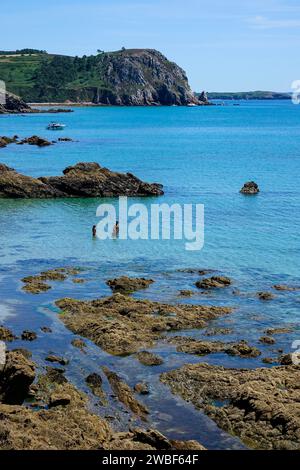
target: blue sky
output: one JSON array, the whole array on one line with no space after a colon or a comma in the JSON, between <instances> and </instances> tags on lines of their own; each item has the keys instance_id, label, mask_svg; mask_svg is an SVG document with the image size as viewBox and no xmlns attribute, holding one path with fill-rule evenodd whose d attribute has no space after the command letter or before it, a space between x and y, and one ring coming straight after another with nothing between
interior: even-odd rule
<instances>
[{"instance_id":1,"label":"blue sky","mask_svg":"<svg viewBox=\"0 0 300 470\"><path fill-rule=\"evenodd\" d=\"M160 50L170 59L175 61L185 69L193 89L199 91L203 89L210 91L238 91L260 89L280 91L289 90L292 81L300 78L299 56L300 36L300 0L111 0L14 0L2 2L1 7L0 49L13 49L27 47L45 49L49 52L77 55L95 53L97 49L114 50L124 47L153 48Z\"/></svg>"}]
</instances>

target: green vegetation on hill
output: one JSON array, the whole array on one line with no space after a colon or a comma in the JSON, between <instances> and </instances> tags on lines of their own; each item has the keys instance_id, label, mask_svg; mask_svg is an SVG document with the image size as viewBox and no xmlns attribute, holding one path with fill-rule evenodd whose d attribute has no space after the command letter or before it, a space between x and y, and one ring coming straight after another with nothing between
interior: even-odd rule
<instances>
[{"instance_id":1,"label":"green vegetation on hill","mask_svg":"<svg viewBox=\"0 0 300 470\"><path fill-rule=\"evenodd\" d=\"M282 93L267 91L252 91L250 92L212 92L208 93L209 100L210 99L233 100L271 100L290 99L291 95L288 93Z\"/></svg>"},{"instance_id":2,"label":"green vegetation on hill","mask_svg":"<svg viewBox=\"0 0 300 470\"><path fill-rule=\"evenodd\" d=\"M43 50L41 50L25 48L25 49L18 50L12 51L0 51L0 55L20 55L25 54L23 55L32 54L46 54L47 52Z\"/></svg>"},{"instance_id":3,"label":"green vegetation on hill","mask_svg":"<svg viewBox=\"0 0 300 470\"><path fill-rule=\"evenodd\" d=\"M198 101L191 91L184 71L174 63L167 60L162 54L155 50L141 49L122 50L113 52L104 52L99 50L97 55L78 57L55 55L32 49L24 49L13 53L0 53L0 79L5 81L7 90L19 96L27 102L59 102L70 101L77 102L81 101L108 104L128 105L155 104L186 104Z\"/></svg>"}]
</instances>

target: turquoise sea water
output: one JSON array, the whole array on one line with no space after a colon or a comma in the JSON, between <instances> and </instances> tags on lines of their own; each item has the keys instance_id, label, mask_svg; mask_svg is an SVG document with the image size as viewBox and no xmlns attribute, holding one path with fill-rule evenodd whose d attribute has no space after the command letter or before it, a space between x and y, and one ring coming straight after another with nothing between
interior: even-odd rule
<instances>
[{"instance_id":1,"label":"turquoise sea water","mask_svg":"<svg viewBox=\"0 0 300 470\"><path fill-rule=\"evenodd\" d=\"M74 112L56 117L68 125L62 134L44 129L54 115L0 116L0 135L18 135L23 138L34 134L51 139L63 136L72 137L76 142L59 143L47 148L11 145L0 151L0 161L27 175L36 176L60 174L63 169L80 161L94 161L113 170L124 172L129 171L146 181L163 183L166 195L159 198L133 199L145 203L200 203L205 205L205 246L200 252L186 252L182 241L103 241L91 239L91 226L97 222L96 209L101 199L26 200L0 200L0 282L1 294L0 319L18 332L26 328L34 329L49 323L55 330L54 336L42 336L30 346L41 366L49 349L64 352L71 334L61 325L51 307L53 300L67 295L84 299L110 294L104 280L120 275L149 276L156 280L152 287L138 296L161 300L181 301L177 296L179 289L192 289L199 276L176 271L182 268L214 269L233 278L235 296L231 289L206 296L194 296L188 302L235 306L236 311L231 320L226 320L234 330L233 335L222 339L229 340L242 337L265 351L264 356L277 356L274 347L259 345L258 339L266 327L293 324L296 330L290 335L280 335L275 346L289 352L292 340L299 339L299 294L292 292L276 293L277 297L272 302L260 302L254 294L258 291L270 291L273 284L284 283L300 285L300 254L299 245L300 217L299 177L300 173L300 107L292 105L289 101L255 102L240 102L240 106L220 106L197 108L75 108ZM206 418L171 397L166 395L165 402L155 393L145 399L153 411L153 422L163 431L172 435L197 438L213 449L236 446ZM51 291L36 297L22 292L20 279L27 274L39 273L43 269L71 264L87 267L89 282L83 285L75 285L70 282L55 285ZM199 358L180 354L160 344L157 350L169 360L162 368L144 372L133 359L113 359L102 353L101 357L132 383L148 374L159 390L158 379L159 372L186 362L199 362ZM97 369L95 362L99 350L90 344L90 355L83 359L73 347L68 353L74 357L68 372L71 379L83 388L82 380L88 369ZM241 365L251 367L263 366L260 359L242 360L218 354L203 358L208 362L236 367ZM262 191L255 197L245 197L238 191L247 180L256 180ZM183 413L190 417L187 421L182 418Z\"/></svg>"}]
</instances>

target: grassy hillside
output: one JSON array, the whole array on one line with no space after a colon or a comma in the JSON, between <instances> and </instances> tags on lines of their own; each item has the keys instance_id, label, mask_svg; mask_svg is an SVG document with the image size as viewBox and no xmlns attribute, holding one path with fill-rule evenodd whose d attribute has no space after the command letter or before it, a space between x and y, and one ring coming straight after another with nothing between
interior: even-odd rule
<instances>
[{"instance_id":1,"label":"grassy hillside","mask_svg":"<svg viewBox=\"0 0 300 470\"><path fill-rule=\"evenodd\" d=\"M85 100L91 100L93 94L89 88L93 87L106 88L99 74L99 66L101 62L100 57L96 56L77 58L55 55L44 53L30 54L0 55L0 79L5 81L7 89L11 92L22 97L25 101L32 102L46 101Z\"/></svg>"}]
</instances>

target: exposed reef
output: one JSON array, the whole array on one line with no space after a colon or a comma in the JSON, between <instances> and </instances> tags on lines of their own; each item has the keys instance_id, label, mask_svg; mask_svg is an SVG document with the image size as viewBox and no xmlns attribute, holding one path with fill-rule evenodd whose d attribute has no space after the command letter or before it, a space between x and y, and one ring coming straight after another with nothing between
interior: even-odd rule
<instances>
[{"instance_id":1,"label":"exposed reef","mask_svg":"<svg viewBox=\"0 0 300 470\"><path fill-rule=\"evenodd\" d=\"M88 409L88 397L76 389L64 376L62 371L58 369L48 368L46 373L39 376L33 385L36 378L35 365L20 352L7 352L4 368L0 373L0 413L1 417L0 426L0 450L99 450L104 449L111 450L115 449L126 450L186 449L205 450L197 441L182 441L170 440L157 431L152 429L134 428L124 432L114 432L104 418L91 413ZM113 388L120 396L124 404L135 412L144 412L143 405L139 408L130 388L119 379L114 373L106 371ZM30 398L30 403L25 401Z\"/></svg>"},{"instance_id":2,"label":"exposed reef","mask_svg":"<svg viewBox=\"0 0 300 470\"><path fill-rule=\"evenodd\" d=\"M174 305L135 299L118 293L110 297L88 301L83 301L71 299L62 299L55 303L61 310L60 317L67 327L77 334L90 339L96 344L109 353L118 355L134 353L145 347L153 345L157 340L161 339L165 332L196 328L204 328L209 320L231 313L231 308L222 307L185 305Z\"/></svg>"},{"instance_id":3,"label":"exposed reef","mask_svg":"<svg viewBox=\"0 0 300 470\"><path fill-rule=\"evenodd\" d=\"M154 281L150 279L140 278L130 278L126 276L122 276L122 277L114 279L109 280L105 283L111 288L114 293L129 294L138 290L145 289L151 285Z\"/></svg>"},{"instance_id":4,"label":"exposed reef","mask_svg":"<svg viewBox=\"0 0 300 470\"><path fill-rule=\"evenodd\" d=\"M300 450L300 407L299 403L300 389L300 367L292 366L265 368L251 370L241 369L231 369L205 364L197 364L195 365L185 365L179 369L168 372L161 375L162 382L168 385L173 393L192 403L210 416L223 429L231 434L239 436L249 447L260 449L277 449Z\"/></svg>"},{"instance_id":5,"label":"exposed reef","mask_svg":"<svg viewBox=\"0 0 300 470\"><path fill-rule=\"evenodd\" d=\"M63 171L63 176L34 178L20 174L13 169L5 165L0 163L0 198L47 198L70 197L103 197L126 196L158 196L163 194L162 185L156 183L150 184L142 181L130 173L125 174L113 172L109 169L103 168L97 163L79 163L74 166L70 166Z\"/></svg>"}]
</instances>

